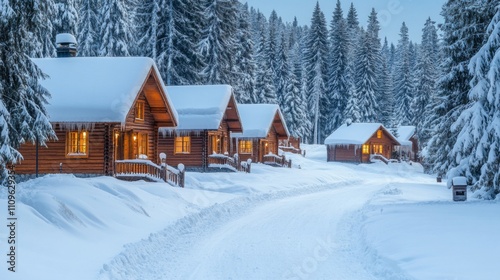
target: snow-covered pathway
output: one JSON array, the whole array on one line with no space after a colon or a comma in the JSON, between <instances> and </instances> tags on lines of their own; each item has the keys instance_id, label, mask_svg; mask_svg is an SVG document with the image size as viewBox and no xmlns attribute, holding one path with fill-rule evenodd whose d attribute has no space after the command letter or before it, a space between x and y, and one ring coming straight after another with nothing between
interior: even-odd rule
<instances>
[{"instance_id":1,"label":"snow-covered pathway","mask_svg":"<svg viewBox=\"0 0 500 280\"><path fill-rule=\"evenodd\" d=\"M340 184L327 186L313 187L290 193L285 192L234 199L225 203L216 205L180 220L172 226L146 240L127 246L126 250L104 267L100 279L308 279L373 279L372 275L363 268L364 261L357 252L352 252L350 244L357 242L358 235L351 235L354 223L348 218L359 210L378 192L386 186L387 182L376 185L357 182L353 185Z\"/></svg>"}]
</instances>

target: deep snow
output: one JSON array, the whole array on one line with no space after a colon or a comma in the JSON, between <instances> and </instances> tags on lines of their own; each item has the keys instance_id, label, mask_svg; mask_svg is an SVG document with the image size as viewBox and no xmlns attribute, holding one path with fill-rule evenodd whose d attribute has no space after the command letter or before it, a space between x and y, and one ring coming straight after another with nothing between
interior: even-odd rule
<instances>
[{"instance_id":1,"label":"deep snow","mask_svg":"<svg viewBox=\"0 0 500 280\"><path fill-rule=\"evenodd\" d=\"M289 155L295 168L289 169L253 164L251 173L186 173L186 189L174 188L162 183L124 182L108 177L82 179L67 175L51 175L17 185L17 273L7 271L7 227L0 227L1 250L4 260L0 266L0 279L301 279L498 279L495 264L500 255L500 244L495 238L500 230L500 202L476 200L470 194L467 202L453 202L451 192L444 183L436 183L434 177L423 174L420 165L406 163L358 165L326 162L325 146L305 146L308 156ZM7 207L6 192L3 187L0 194L0 220L7 224Z\"/></svg>"}]
</instances>

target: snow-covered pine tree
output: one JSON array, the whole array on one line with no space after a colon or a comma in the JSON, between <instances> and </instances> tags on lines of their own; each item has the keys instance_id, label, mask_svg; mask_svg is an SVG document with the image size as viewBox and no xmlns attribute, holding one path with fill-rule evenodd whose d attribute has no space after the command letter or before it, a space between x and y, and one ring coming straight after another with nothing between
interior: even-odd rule
<instances>
[{"instance_id":1,"label":"snow-covered pine tree","mask_svg":"<svg viewBox=\"0 0 500 280\"><path fill-rule=\"evenodd\" d=\"M348 91L347 104L345 110L348 114L344 113L344 120L349 119L354 122L359 122L361 118L360 119L359 112L359 106L356 104L358 96L356 89L354 77L355 69L356 53L357 43L359 39L361 26L360 28L357 12L352 2L351 3L346 19L347 29L347 36L349 40L348 61L348 74L346 75L348 84Z\"/></svg>"},{"instance_id":2,"label":"snow-covered pine tree","mask_svg":"<svg viewBox=\"0 0 500 280\"><path fill-rule=\"evenodd\" d=\"M45 145L45 141L57 138L48 119L44 107L49 96L47 90L40 86L38 79L42 78L43 74L30 59L27 54L30 48L29 34L34 31L29 29L34 24L32 15L36 12L32 1L22 0L0 0L0 43L0 176L3 182L6 178L6 165L10 163L16 163L23 157L17 150L22 143L29 142L37 142L41 145Z\"/></svg>"},{"instance_id":3,"label":"snow-covered pine tree","mask_svg":"<svg viewBox=\"0 0 500 280\"><path fill-rule=\"evenodd\" d=\"M234 63L236 40L237 36L236 32L237 14L237 0L208 0L204 10L204 22L206 23L201 33L201 39L198 45L198 50L204 66L200 73L204 82L208 84L234 84L235 77L234 74Z\"/></svg>"},{"instance_id":4,"label":"snow-covered pine tree","mask_svg":"<svg viewBox=\"0 0 500 280\"><path fill-rule=\"evenodd\" d=\"M279 32L279 19L277 14L275 10L273 10L269 18L268 31L267 43L265 51L266 51L266 56L271 70L272 76L271 78L273 81L275 89L279 89L279 82L280 78L278 77L280 73L278 64L279 56L278 52L279 44L278 40Z\"/></svg>"},{"instance_id":5,"label":"snow-covered pine tree","mask_svg":"<svg viewBox=\"0 0 500 280\"><path fill-rule=\"evenodd\" d=\"M53 20L53 34L52 38L55 38L55 35L59 33L69 33L74 35L78 33L78 17L77 2L74 0L56 0L55 3L56 10L55 13L55 17Z\"/></svg>"},{"instance_id":6,"label":"snow-covered pine tree","mask_svg":"<svg viewBox=\"0 0 500 280\"><path fill-rule=\"evenodd\" d=\"M292 64L287 85L285 92L284 100L283 113L291 136L303 138L306 134L307 120L307 104L301 89L302 86L300 81L301 71L301 64L297 60L296 63Z\"/></svg>"},{"instance_id":7,"label":"snow-covered pine tree","mask_svg":"<svg viewBox=\"0 0 500 280\"><path fill-rule=\"evenodd\" d=\"M343 16L343 12L341 7L340 0L337 0L336 8L333 13L333 17L330 26L330 49L329 56L328 79L328 93L331 104L330 110L325 128L325 133L329 134L342 125L345 119L344 116L344 111L347 105L349 85L349 49L350 45L347 30L346 22Z\"/></svg>"},{"instance_id":8,"label":"snow-covered pine tree","mask_svg":"<svg viewBox=\"0 0 500 280\"><path fill-rule=\"evenodd\" d=\"M461 128L451 154L451 158L455 161L456 167L447 172L450 177L458 175L466 175L473 183L473 189L481 191L477 195L486 199L494 199L500 192L500 158L499 154L500 148L500 30L500 5L498 5L497 10L487 30L488 39L484 45L471 60L469 67L470 73L473 77L471 83L472 88L469 93L469 103L452 128L457 127Z\"/></svg>"},{"instance_id":9,"label":"snow-covered pine tree","mask_svg":"<svg viewBox=\"0 0 500 280\"><path fill-rule=\"evenodd\" d=\"M415 113L412 122L416 127L417 138L421 149L425 147L431 135L431 129L426 125L428 117L432 115L432 108L430 105L436 94L439 62L439 58L438 54L439 50L437 31L437 29L434 22L429 17L424 25L420 49L414 74L415 78L414 85L414 96L412 106L412 111Z\"/></svg>"},{"instance_id":10,"label":"snow-covered pine tree","mask_svg":"<svg viewBox=\"0 0 500 280\"><path fill-rule=\"evenodd\" d=\"M359 122L361 121L360 110L358 103L359 101L359 97L356 91L355 85L353 82L350 86L348 93L348 99L344 114L346 120L349 120L354 123Z\"/></svg>"},{"instance_id":11,"label":"snow-covered pine tree","mask_svg":"<svg viewBox=\"0 0 500 280\"><path fill-rule=\"evenodd\" d=\"M378 50L373 50L373 41L370 34L361 29L358 43L356 48L354 80L355 87L358 100L356 102L359 110L360 122L373 122L377 121L378 104L376 98L376 69L377 57L374 53L378 53Z\"/></svg>"},{"instance_id":12,"label":"snow-covered pine tree","mask_svg":"<svg viewBox=\"0 0 500 280\"><path fill-rule=\"evenodd\" d=\"M277 104L276 91L274 87L274 83L272 79L272 73L271 68L268 62L266 49L267 41L265 30L261 30L261 35L259 47L256 54L256 58L258 66L256 70L255 79L255 92L254 96L255 100L252 100L252 103L256 103Z\"/></svg>"},{"instance_id":13,"label":"snow-covered pine tree","mask_svg":"<svg viewBox=\"0 0 500 280\"><path fill-rule=\"evenodd\" d=\"M472 77L469 72L465 70L472 56L477 52L484 42L486 27L493 15L488 12L490 6L485 4L496 2L488 0L471 0L453 1L449 0L443 7L442 14L444 18L444 22L441 27L443 34L443 47L442 51L443 61L441 68L442 76L438 83L438 93L434 101L432 110L434 114L430 119L434 120L430 125L433 135L430 139L424 154L427 166L430 166L433 172L443 177L454 165L455 159L450 158L451 151L458 138L459 127L452 130L452 124L456 121L468 102L468 94Z\"/></svg>"},{"instance_id":14,"label":"snow-covered pine tree","mask_svg":"<svg viewBox=\"0 0 500 280\"><path fill-rule=\"evenodd\" d=\"M311 21L311 26L308 34L304 58L306 81L306 93L308 100L309 111L312 122L312 129L313 134L310 136L313 144L319 144L324 136L324 131L325 117L330 104L326 94L328 56L328 34L325 17L319 6L319 2L317 2Z\"/></svg>"},{"instance_id":15,"label":"snow-covered pine tree","mask_svg":"<svg viewBox=\"0 0 500 280\"><path fill-rule=\"evenodd\" d=\"M78 26L79 28L77 36L78 48L78 52L79 56L88 56L86 57L94 56L98 56L99 52L100 40L98 34L100 28L99 21L100 1L96 0L80 0L80 4L78 12L79 16Z\"/></svg>"},{"instance_id":16,"label":"snow-covered pine tree","mask_svg":"<svg viewBox=\"0 0 500 280\"><path fill-rule=\"evenodd\" d=\"M404 21L400 30L400 37L397 48L397 54L398 60L396 66L396 73L394 86L395 104L395 118L398 122L398 125L410 125L412 119L411 104L412 100L413 82L411 78L410 53L410 44L408 32L408 29Z\"/></svg>"},{"instance_id":17,"label":"snow-covered pine tree","mask_svg":"<svg viewBox=\"0 0 500 280\"><path fill-rule=\"evenodd\" d=\"M255 82L254 76L255 72L255 64L253 52L253 44L250 31L249 18L248 5L246 4L240 8L239 15L238 35L239 47L236 54L236 61L235 65L237 70L236 73L238 77L234 86L237 100L240 103L251 103L254 94Z\"/></svg>"},{"instance_id":18,"label":"snow-covered pine tree","mask_svg":"<svg viewBox=\"0 0 500 280\"><path fill-rule=\"evenodd\" d=\"M199 31L203 29L201 22L204 22L202 13L205 8L202 1L184 0L163 0L159 11L156 43L156 62L164 80L167 85L201 84L204 77L200 77L199 73L204 66L202 55L196 51L201 36ZM191 12L186 13L187 9Z\"/></svg>"},{"instance_id":19,"label":"snow-covered pine tree","mask_svg":"<svg viewBox=\"0 0 500 280\"><path fill-rule=\"evenodd\" d=\"M290 83L290 65L288 59L288 43L285 37L284 31L283 33L282 31L281 36L280 44L278 49L277 64L277 72L276 78L278 79L276 91L277 101L282 109L285 105L285 95L288 88L288 84Z\"/></svg>"},{"instance_id":20,"label":"snow-covered pine tree","mask_svg":"<svg viewBox=\"0 0 500 280\"><path fill-rule=\"evenodd\" d=\"M99 51L100 56L129 56L134 53L133 48L135 44L135 31L133 21L135 12L134 10L135 6L129 5L129 1L125 0L104 0L102 3L100 16L101 24L99 31L99 37L101 40Z\"/></svg>"},{"instance_id":21,"label":"snow-covered pine tree","mask_svg":"<svg viewBox=\"0 0 500 280\"><path fill-rule=\"evenodd\" d=\"M28 53L29 57L35 58L50 57L55 56L55 47L54 43L55 37L53 37L53 21L56 10L55 4L53 0L40 0L38 1L27 1L27 5L33 5L33 9L34 13L31 20L32 26L28 27L33 32L30 32L31 37L26 39L30 41Z\"/></svg>"},{"instance_id":22,"label":"snow-covered pine tree","mask_svg":"<svg viewBox=\"0 0 500 280\"><path fill-rule=\"evenodd\" d=\"M379 36L380 25L377 14L373 7L369 16L367 28L367 34L369 42L369 52L368 57L371 57L372 62L372 66L374 73L374 81L375 101L377 102L375 110L376 115L374 121L380 122L382 111L381 113L382 108L379 103L385 96L385 94L381 86L382 73L383 71L382 66L383 66L381 54L381 44Z\"/></svg>"},{"instance_id":23,"label":"snow-covered pine tree","mask_svg":"<svg viewBox=\"0 0 500 280\"><path fill-rule=\"evenodd\" d=\"M163 10L169 8L166 5L164 0L153 0L149 1L145 1L140 5L137 6L137 10L134 19L135 28L137 35L137 54L141 56L146 56L151 58L156 61L160 52L158 42L160 37L159 26L165 23L166 18L162 18Z\"/></svg>"},{"instance_id":24,"label":"snow-covered pine tree","mask_svg":"<svg viewBox=\"0 0 500 280\"><path fill-rule=\"evenodd\" d=\"M391 69L389 64L390 54L390 49L388 43L387 38L385 38L383 46L381 50L381 75L379 76L378 83L381 94L379 103L380 109L380 122L387 127L392 127L393 123L394 111L394 102L393 87L392 74Z\"/></svg>"}]
</instances>

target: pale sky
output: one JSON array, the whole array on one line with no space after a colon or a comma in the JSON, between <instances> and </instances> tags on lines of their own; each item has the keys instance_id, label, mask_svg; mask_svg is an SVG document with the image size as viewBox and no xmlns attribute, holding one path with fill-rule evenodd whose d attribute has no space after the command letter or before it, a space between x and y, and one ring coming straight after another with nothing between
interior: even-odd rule
<instances>
[{"instance_id":1,"label":"pale sky","mask_svg":"<svg viewBox=\"0 0 500 280\"><path fill-rule=\"evenodd\" d=\"M447 0L341 0L342 7L345 17L352 1L358 14L358 19L362 25L366 27L367 20L372 8L375 8L381 26L381 30L379 35L383 43L383 38L387 36L389 42L396 44L399 38L399 33L403 20L409 29L410 40L420 43L424 24L429 17L437 23L442 23L443 19L440 14L442 6ZM312 15L315 5L318 0L238 0L243 3L247 2L249 6L258 9L268 18L274 9L284 22L292 22L295 15L300 25L310 25ZM319 0L320 7L325 16L329 27L333 13L337 0Z\"/></svg>"}]
</instances>

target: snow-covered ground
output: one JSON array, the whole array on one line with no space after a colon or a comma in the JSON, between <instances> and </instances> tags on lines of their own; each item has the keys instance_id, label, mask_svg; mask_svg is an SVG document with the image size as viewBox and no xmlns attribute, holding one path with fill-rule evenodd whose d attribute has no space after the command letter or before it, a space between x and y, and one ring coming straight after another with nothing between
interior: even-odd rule
<instances>
[{"instance_id":1,"label":"snow-covered ground","mask_svg":"<svg viewBox=\"0 0 500 280\"><path fill-rule=\"evenodd\" d=\"M500 258L500 243L497 236L500 231L500 201L475 200L470 193L467 202L453 202L451 192L444 183L436 183L434 177L423 174L421 166L407 163L357 165L326 162L326 149L322 146L306 146L307 156L291 155L294 167L290 169L253 164L251 173L186 173L186 189L174 188L162 183L126 182L107 177L82 179L67 175L53 175L18 184L16 196L17 231L16 236L16 273L8 271L8 227L0 226L1 252L0 279L298 279L498 279L499 272L495 266ZM7 191L3 187L0 193L0 220L7 225Z\"/></svg>"}]
</instances>

